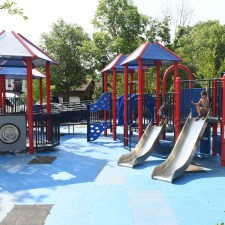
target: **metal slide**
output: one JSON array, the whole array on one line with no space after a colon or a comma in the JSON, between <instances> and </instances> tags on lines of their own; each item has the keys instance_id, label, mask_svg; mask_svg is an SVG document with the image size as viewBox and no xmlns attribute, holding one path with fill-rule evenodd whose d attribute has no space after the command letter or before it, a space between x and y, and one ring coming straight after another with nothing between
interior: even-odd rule
<instances>
[{"instance_id":1,"label":"metal slide","mask_svg":"<svg viewBox=\"0 0 225 225\"><path fill-rule=\"evenodd\" d=\"M161 126L152 126L150 123L148 126L134 150L129 153L125 154L120 157L118 161L118 165L123 166L125 166L133 168L134 166L139 164L145 161L150 155L153 151L158 142L158 141L162 134L164 130L165 126L166 123L164 122L165 123Z\"/></svg>"},{"instance_id":2,"label":"metal slide","mask_svg":"<svg viewBox=\"0 0 225 225\"><path fill-rule=\"evenodd\" d=\"M167 159L160 165L155 167L152 173L152 178L164 181L170 182L172 183L174 179L182 175L188 167L192 160L194 156L199 143L205 130L209 116L209 112L204 120L200 119L197 121L192 117L191 112L179 136L171 153Z\"/></svg>"}]
</instances>

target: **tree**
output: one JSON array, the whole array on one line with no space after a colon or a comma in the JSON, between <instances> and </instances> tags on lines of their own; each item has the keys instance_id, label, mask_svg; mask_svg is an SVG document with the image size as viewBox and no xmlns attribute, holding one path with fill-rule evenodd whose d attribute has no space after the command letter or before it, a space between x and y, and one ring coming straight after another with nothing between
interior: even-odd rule
<instances>
[{"instance_id":1,"label":"tree","mask_svg":"<svg viewBox=\"0 0 225 225\"><path fill-rule=\"evenodd\" d=\"M161 42L164 46L169 47L171 43L170 26L170 18L168 17L166 17L161 20L160 20L156 18L149 17L147 26L146 26L144 34L145 40L147 40L151 42L157 41Z\"/></svg>"},{"instance_id":2,"label":"tree","mask_svg":"<svg viewBox=\"0 0 225 225\"><path fill-rule=\"evenodd\" d=\"M179 28L180 27L184 27L190 25L191 21L193 20L194 14L194 9L193 9L188 1L189 0L181 0L178 4L174 5L170 3L167 0L167 3L163 5L162 12L164 18L170 18L171 26L172 29L170 30L173 30L173 36L176 37L177 32Z\"/></svg>"},{"instance_id":3,"label":"tree","mask_svg":"<svg viewBox=\"0 0 225 225\"><path fill-rule=\"evenodd\" d=\"M107 55L111 58L121 53L127 54L131 52L142 42L140 38L144 31L148 21L148 17L139 13L137 7L132 4L134 3L130 0L99 0L99 2L95 16L92 22L97 31L93 36L96 43L100 43L99 39L104 42L107 46L106 50L108 50Z\"/></svg>"},{"instance_id":4,"label":"tree","mask_svg":"<svg viewBox=\"0 0 225 225\"><path fill-rule=\"evenodd\" d=\"M192 27L189 26L180 28L179 32L183 32L177 44L176 52L184 59L184 61L192 71L197 78L213 78L219 76L220 72L223 67L223 63L225 60L225 45L224 41L225 37L225 25L221 25L218 20L211 20L204 22L199 22Z\"/></svg>"},{"instance_id":5,"label":"tree","mask_svg":"<svg viewBox=\"0 0 225 225\"><path fill-rule=\"evenodd\" d=\"M49 53L59 62L60 66L58 67L52 67L52 71L51 82L55 87L55 91L61 91L68 92L76 88L81 86L86 80L86 76L93 73L94 68L91 63L88 50L90 39L87 34L83 31L82 27L75 24L70 24L66 23L63 19L59 19L57 22L52 25L52 29L49 33L45 33L41 35L41 43L42 47L45 51Z\"/></svg>"},{"instance_id":6,"label":"tree","mask_svg":"<svg viewBox=\"0 0 225 225\"><path fill-rule=\"evenodd\" d=\"M28 17L24 15L23 9L18 7L17 8L17 3L12 1L10 1L6 0L8 1L3 1L1 5L0 3L0 8L1 10L5 10L11 15L19 15L23 17L24 19L28 19Z\"/></svg>"},{"instance_id":7,"label":"tree","mask_svg":"<svg viewBox=\"0 0 225 225\"><path fill-rule=\"evenodd\" d=\"M164 44L164 45L169 46L170 44L170 38L169 17L162 19L164 20L155 19L139 13L137 7L134 5L132 0L99 0L99 2L95 16L92 22L96 30L96 31L93 35L93 43L98 50L96 52L96 62L100 59L101 55L107 55L110 61L118 55L122 53L125 54L129 54L135 50L141 44L146 41L154 42L156 39ZM120 95L123 91L123 81L122 77L118 76L117 94Z\"/></svg>"}]
</instances>

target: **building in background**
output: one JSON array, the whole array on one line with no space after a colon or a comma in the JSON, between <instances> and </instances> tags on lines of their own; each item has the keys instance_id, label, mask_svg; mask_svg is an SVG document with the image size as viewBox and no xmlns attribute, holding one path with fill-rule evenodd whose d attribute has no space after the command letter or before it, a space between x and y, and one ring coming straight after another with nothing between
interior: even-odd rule
<instances>
[{"instance_id":1,"label":"building in background","mask_svg":"<svg viewBox=\"0 0 225 225\"><path fill-rule=\"evenodd\" d=\"M21 93L25 93L26 91L26 80L16 79L6 79L6 91L10 92L14 92L19 94Z\"/></svg>"},{"instance_id":2,"label":"building in background","mask_svg":"<svg viewBox=\"0 0 225 225\"><path fill-rule=\"evenodd\" d=\"M92 96L95 88L95 84L93 80L94 79L87 79L87 82L80 87L74 90L67 93L68 92L54 92L52 98L53 102L59 103L66 102L78 102L88 100L92 100Z\"/></svg>"}]
</instances>

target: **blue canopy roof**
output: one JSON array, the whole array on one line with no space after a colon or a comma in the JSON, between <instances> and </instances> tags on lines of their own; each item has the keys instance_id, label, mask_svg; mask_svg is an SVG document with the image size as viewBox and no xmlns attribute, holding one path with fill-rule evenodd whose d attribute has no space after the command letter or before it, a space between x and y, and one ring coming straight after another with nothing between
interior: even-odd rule
<instances>
[{"instance_id":1,"label":"blue canopy roof","mask_svg":"<svg viewBox=\"0 0 225 225\"><path fill-rule=\"evenodd\" d=\"M116 72L119 73L124 73L124 66L121 65L121 61L122 62L129 56L127 55L120 54L103 69L102 72L105 72L112 73L114 68L115 70L116 68ZM135 72L138 68L138 66L128 66L128 70L130 71L134 70Z\"/></svg>"},{"instance_id":2,"label":"blue canopy roof","mask_svg":"<svg viewBox=\"0 0 225 225\"><path fill-rule=\"evenodd\" d=\"M26 60L25 62L26 57L30 57L32 58L33 66L36 67L43 67L46 65L46 61L50 62L50 64L57 64L59 63L49 56L23 36L21 34L13 32L6 32L4 31L0 33L0 66L3 67L26 67Z\"/></svg>"},{"instance_id":3,"label":"blue canopy roof","mask_svg":"<svg viewBox=\"0 0 225 225\"><path fill-rule=\"evenodd\" d=\"M177 55L159 43L157 42L153 43L147 42L140 46L124 60L121 64L122 65L128 64L130 66L137 66L138 64L138 59L141 58L143 63L143 66L156 66L156 61L160 61L162 65L166 65L171 64L176 61L178 62L182 61L182 58L181 58Z\"/></svg>"},{"instance_id":4,"label":"blue canopy roof","mask_svg":"<svg viewBox=\"0 0 225 225\"><path fill-rule=\"evenodd\" d=\"M27 72L26 68L7 67L1 67L0 70L0 75L5 75L7 79L26 79L27 77ZM45 78L45 75L39 71L35 69L32 69L33 78L35 79L44 78Z\"/></svg>"}]
</instances>

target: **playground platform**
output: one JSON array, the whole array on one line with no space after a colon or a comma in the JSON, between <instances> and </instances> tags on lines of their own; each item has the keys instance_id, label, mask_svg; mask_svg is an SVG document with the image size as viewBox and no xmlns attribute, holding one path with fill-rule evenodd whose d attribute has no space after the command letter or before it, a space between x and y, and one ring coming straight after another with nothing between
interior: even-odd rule
<instances>
[{"instance_id":1,"label":"playground platform","mask_svg":"<svg viewBox=\"0 0 225 225\"><path fill-rule=\"evenodd\" d=\"M216 156L201 156L197 154L194 158L194 163L200 165L205 168L197 172L190 171L175 180L173 184L151 179L151 174L155 166L161 164L168 156L173 146L173 136L169 133L166 140L161 140L153 154L145 163L134 168L121 167L117 165L118 158L128 151L123 147L122 134L122 128L118 130L118 141L113 141L110 133L108 137L101 136L96 142L86 142L86 126L75 127L75 134L64 134L60 141L61 145L56 147L53 151L31 155L22 154L18 155L5 154L0 156L0 225L16 224L21 225L107 225L214 225L225 223L225 203L224 199L225 187L225 168L220 166L220 159ZM41 161L40 158L47 158L47 161ZM60 129L68 129L64 127Z\"/></svg>"}]
</instances>

